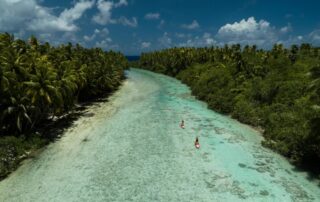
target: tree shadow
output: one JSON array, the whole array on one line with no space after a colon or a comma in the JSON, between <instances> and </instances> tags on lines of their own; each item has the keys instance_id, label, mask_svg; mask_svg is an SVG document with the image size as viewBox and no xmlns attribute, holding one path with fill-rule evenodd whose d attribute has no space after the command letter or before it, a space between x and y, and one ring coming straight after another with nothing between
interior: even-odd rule
<instances>
[{"instance_id":1,"label":"tree shadow","mask_svg":"<svg viewBox=\"0 0 320 202\"><path fill-rule=\"evenodd\" d=\"M313 161L311 162L305 162L295 165L293 169L292 167L292 171L299 172L303 172L307 173L307 180L312 181L318 181L318 185L320 188L320 166L319 161L315 162Z\"/></svg>"},{"instance_id":2,"label":"tree shadow","mask_svg":"<svg viewBox=\"0 0 320 202\"><path fill-rule=\"evenodd\" d=\"M50 119L48 119L42 122L37 127L37 132L41 134L41 137L47 140L47 143L53 142L61 138L63 133L68 129L74 125L75 121L82 117L91 117L95 115L94 113L85 111L87 110L89 106L98 105L102 103L108 102L108 98L98 98L100 99L96 99L86 102L84 102L77 106L75 108L71 113L65 115L57 120L54 121Z\"/></svg>"}]
</instances>

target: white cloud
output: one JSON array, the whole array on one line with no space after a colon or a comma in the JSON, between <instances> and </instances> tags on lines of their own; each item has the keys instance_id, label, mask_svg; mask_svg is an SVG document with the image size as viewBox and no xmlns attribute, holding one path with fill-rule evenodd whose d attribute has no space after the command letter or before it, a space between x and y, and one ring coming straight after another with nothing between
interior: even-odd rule
<instances>
[{"instance_id":1,"label":"white cloud","mask_svg":"<svg viewBox=\"0 0 320 202\"><path fill-rule=\"evenodd\" d=\"M74 6L74 7L69 9L65 9L60 15L59 17L52 15L45 10L43 9L38 9L37 18L31 21L28 26L29 29L35 31L75 31L79 28L74 24L74 21L78 20L88 8L89 10L93 5L93 1L84 1L82 2L77 2Z\"/></svg>"},{"instance_id":2,"label":"white cloud","mask_svg":"<svg viewBox=\"0 0 320 202\"><path fill-rule=\"evenodd\" d=\"M191 24L185 24L181 25L182 28L189 29L195 29L200 27L199 23L195 20L193 20Z\"/></svg>"},{"instance_id":3,"label":"white cloud","mask_svg":"<svg viewBox=\"0 0 320 202\"><path fill-rule=\"evenodd\" d=\"M112 40L111 38L107 38L100 41L97 41L95 44L96 47L101 47L99 48L108 49L106 48L110 49L115 45L111 44Z\"/></svg>"},{"instance_id":4,"label":"white cloud","mask_svg":"<svg viewBox=\"0 0 320 202\"><path fill-rule=\"evenodd\" d=\"M105 40L100 41L98 43L98 40L95 44L96 47L106 48L108 46L108 42Z\"/></svg>"},{"instance_id":5,"label":"white cloud","mask_svg":"<svg viewBox=\"0 0 320 202\"><path fill-rule=\"evenodd\" d=\"M85 35L84 37L83 37L85 41L90 41L94 40L95 36L94 34L90 36Z\"/></svg>"},{"instance_id":6,"label":"white cloud","mask_svg":"<svg viewBox=\"0 0 320 202\"><path fill-rule=\"evenodd\" d=\"M5 0L0 0L0 30L5 31L19 30L23 29L40 32L46 32L44 33L59 31L76 31L78 28L75 21L81 18L85 11L89 9L94 5L94 1L85 1L77 2L71 9L66 9L57 16L52 13L52 10L46 7L39 5L36 0L17 0L13 1Z\"/></svg>"},{"instance_id":7,"label":"white cloud","mask_svg":"<svg viewBox=\"0 0 320 202\"><path fill-rule=\"evenodd\" d=\"M97 37L105 37L109 34L109 30L106 28L101 29L103 30L96 29L95 28L94 33L90 36L85 35L83 38L84 38L84 40L88 42L88 41L92 41L93 40Z\"/></svg>"},{"instance_id":8,"label":"white cloud","mask_svg":"<svg viewBox=\"0 0 320 202\"><path fill-rule=\"evenodd\" d=\"M291 36L286 37L281 40L280 40L276 43L282 43L285 47L289 47L293 44L299 44L307 42L309 40L304 40L308 38L307 37L299 35L297 36L293 36L289 35Z\"/></svg>"},{"instance_id":9,"label":"white cloud","mask_svg":"<svg viewBox=\"0 0 320 202\"><path fill-rule=\"evenodd\" d=\"M67 9L66 9L61 13L59 18L63 19L65 21L71 21L71 22L79 19L87 9L89 9L94 5L94 1L79 1L81 2L77 2L73 8Z\"/></svg>"},{"instance_id":10,"label":"white cloud","mask_svg":"<svg viewBox=\"0 0 320 202\"><path fill-rule=\"evenodd\" d=\"M200 47L211 46L216 44L217 42L212 36L210 33L205 33L200 37L201 36L196 36L193 38L188 37L187 41L180 43L179 46L185 46Z\"/></svg>"},{"instance_id":11,"label":"white cloud","mask_svg":"<svg viewBox=\"0 0 320 202\"><path fill-rule=\"evenodd\" d=\"M93 34L88 38L91 39L86 41L91 41L95 39L96 39L95 46L98 47L105 49L111 49L118 45L112 44L112 40L109 36L108 38L109 30L106 28L104 28L100 30L99 29L95 29ZM85 41L86 40L86 36L84 36ZM100 38L102 40L97 40Z\"/></svg>"},{"instance_id":12,"label":"white cloud","mask_svg":"<svg viewBox=\"0 0 320 202\"><path fill-rule=\"evenodd\" d=\"M105 25L109 23L114 23L114 20L111 19L111 11L114 5L114 3L109 1L99 0L98 0L96 4L97 4L97 8L99 11L99 13L94 16L93 16L92 20L96 23L101 25Z\"/></svg>"},{"instance_id":13,"label":"white cloud","mask_svg":"<svg viewBox=\"0 0 320 202\"><path fill-rule=\"evenodd\" d=\"M266 21L262 20L261 20L258 22L257 23L253 16L247 19L248 20L243 19L239 22L235 22L232 24L227 24L223 26L219 29L218 33L223 34L248 34L246 33L250 34L256 32L266 31L270 26L270 23Z\"/></svg>"},{"instance_id":14,"label":"white cloud","mask_svg":"<svg viewBox=\"0 0 320 202\"><path fill-rule=\"evenodd\" d=\"M127 6L128 4L127 0L120 0L119 2L115 4L116 9L118 7L124 6Z\"/></svg>"},{"instance_id":15,"label":"white cloud","mask_svg":"<svg viewBox=\"0 0 320 202\"><path fill-rule=\"evenodd\" d=\"M101 30L96 29L95 32L98 31L99 31L98 34L99 32L101 36L105 36L109 34L109 30L106 28L104 28Z\"/></svg>"},{"instance_id":16,"label":"white cloud","mask_svg":"<svg viewBox=\"0 0 320 202\"><path fill-rule=\"evenodd\" d=\"M212 45L216 43L216 42L213 38L210 33L204 33L202 38L204 41L206 46L207 45Z\"/></svg>"},{"instance_id":17,"label":"white cloud","mask_svg":"<svg viewBox=\"0 0 320 202\"><path fill-rule=\"evenodd\" d=\"M145 19L151 20L155 19L159 19L160 18L160 14L158 13L148 13L145 15Z\"/></svg>"},{"instance_id":18,"label":"white cloud","mask_svg":"<svg viewBox=\"0 0 320 202\"><path fill-rule=\"evenodd\" d=\"M308 37L309 37L311 42L315 45L320 45L320 29L316 30L315 30L310 33Z\"/></svg>"},{"instance_id":19,"label":"white cloud","mask_svg":"<svg viewBox=\"0 0 320 202\"><path fill-rule=\"evenodd\" d=\"M123 16L121 16L118 20L118 22L125 26L136 27L138 26L138 22L136 18L137 17L133 17L131 21L125 17Z\"/></svg>"},{"instance_id":20,"label":"white cloud","mask_svg":"<svg viewBox=\"0 0 320 202\"><path fill-rule=\"evenodd\" d=\"M288 25L281 28L280 27L280 32L284 34L288 33L288 32L292 31L292 27L290 23Z\"/></svg>"},{"instance_id":21,"label":"white cloud","mask_svg":"<svg viewBox=\"0 0 320 202\"><path fill-rule=\"evenodd\" d=\"M36 8L39 7L36 2L35 0L30 0L12 1L0 0L0 27L1 31L10 31L15 30L20 27L24 27L27 22L32 20L35 17L37 10Z\"/></svg>"},{"instance_id":22,"label":"white cloud","mask_svg":"<svg viewBox=\"0 0 320 202\"><path fill-rule=\"evenodd\" d=\"M77 43L79 42L78 38L76 34L76 32L66 32L61 36L63 37L59 36L60 37L55 36L56 41L55 42L56 45L67 42ZM52 38L49 40L52 41ZM57 39L58 38L60 39Z\"/></svg>"},{"instance_id":23,"label":"white cloud","mask_svg":"<svg viewBox=\"0 0 320 202\"><path fill-rule=\"evenodd\" d=\"M206 43L207 45L211 45L215 44L215 40L211 38L207 38L209 39L206 39Z\"/></svg>"},{"instance_id":24,"label":"white cloud","mask_svg":"<svg viewBox=\"0 0 320 202\"><path fill-rule=\"evenodd\" d=\"M158 39L158 40L160 44L161 47L169 48L171 46L172 42L172 40L169 36L167 32L166 32L159 38Z\"/></svg>"},{"instance_id":25,"label":"white cloud","mask_svg":"<svg viewBox=\"0 0 320 202\"><path fill-rule=\"evenodd\" d=\"M124 26L137 27L138 23L137 19L138 18L134 17L130 20L127 18L123 16L122 16L118 19L113 19L112 16L112 10L113 8L117 8L123 6L127 6L128 4L129 3L125 0L121 0L117 3L115 3L111 1L98 0L96 4L99 11L99 13L93 16L92 21L100 25L115 24L119 24L117 23L124 25Z\"/></svg>"},{"instance_id":26,"label":"white cloud","mask_svg":"<svg viewBox=\"0 0 320 202\"><path fill-rule=\"evenodd\" d=\"M143 49L148 48L152 45L151 44L150 42L142 42L141 45L142 50Z\"/></svg>"},{"instance_id":27,"label":"white cloud","mask_svg":"<svg viewBox=\"0 0 320 202\"><path fill-rule=\"evenodd\" d=\"M278 37L275 28L271 27L269 22L261 19L258 23L253 16L247 19L247 20L243 19L239 22L235 22L232 24L226 24L220 28L217 34L217 38L219 38L222 43L235 44L235 43L246 44L254 44L262 46L271 45L277 41L278 41Z\"/></svg>"}]
</instances>

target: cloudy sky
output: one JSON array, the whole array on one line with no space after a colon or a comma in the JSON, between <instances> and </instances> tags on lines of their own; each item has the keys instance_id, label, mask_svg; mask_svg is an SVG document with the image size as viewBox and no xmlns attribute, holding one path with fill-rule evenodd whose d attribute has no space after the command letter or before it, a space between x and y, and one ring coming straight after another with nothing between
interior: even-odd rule
<instances>
[{"instance_id":1,"label":"cloudy sky","mask_svg":"<svg viewBox=\"0 0 320 202\"><path fill-rule=\"evenodd\" d=\"M48 41L55 45L68 42L79 43L86 47L100 47L106 50L112 49L123 52L127 55L137 55L144 52L177 46L206 46L238 43L243 44L255 44L262 48L269 48L275 43L282 43L287 46L306 42L320 46L320 0L232 0L150 0L61 0L0 0L0 32L7 32L12 33L18 38L27 39L32 33L42 41Z\"/></svg>"}]
</instances>

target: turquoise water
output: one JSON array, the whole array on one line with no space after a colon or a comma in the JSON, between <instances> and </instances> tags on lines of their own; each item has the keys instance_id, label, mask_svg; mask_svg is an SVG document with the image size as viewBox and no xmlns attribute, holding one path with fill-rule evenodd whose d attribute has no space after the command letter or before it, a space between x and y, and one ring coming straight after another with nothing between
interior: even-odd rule
<instances>
[{"instance_id":1,"label":"turquoise water","mask_svg":"<svg viewBox=\"0 0 320 202\"><path fill-rule=\"evenodd\" d=\"M87 113L95 116L85 116L76 121L74 125L66 131L62 138L49 146L39 155L34 159L26 161L19 169L6 179L0 182L0 201L161 201L316 201L320 201L320 188L317 183L309 180L306 173L297 171L282 157L261 146L262 137L259 133L245 125L207 109L205 104L196 100L191 96L188 88L175 79L145 71L133 69L127 72L128 79L118 92L113 95L108 103L101 103L90 107ZM198 135L201 146L200 150L194 149L194 140ZM179 127L180 119L185 119L185 130Z\"/></svg>"}]
</instances>

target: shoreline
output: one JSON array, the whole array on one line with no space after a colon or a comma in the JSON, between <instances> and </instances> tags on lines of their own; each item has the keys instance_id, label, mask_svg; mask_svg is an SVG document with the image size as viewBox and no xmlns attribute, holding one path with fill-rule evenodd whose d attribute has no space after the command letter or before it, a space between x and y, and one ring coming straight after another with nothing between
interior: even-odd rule
<instances>
[{"instance_id":1,"label":"shoreline","mask_svg":"<svg viewBox=\"0 0 320 202\"><path fill-rule=\"evenodd\" d=\"M208 102L199 98L191 89L191 86L187 84L180 79L174 76L167 75L167 74L151 70L141 67L135 67L137 68L163 75L176 79L189 88L191 92L191 95L195 97L195 99L205 103L206 104L208 109L213 111L222 115L224 115L246 126L259 133L263 139L260 144L262 148L263 147L269 149L274 152L280 155L284 158L292 165L298 170L305 172L307 172L309 176L311 179L315 179L320 182L320 168L316 163L296 162L291 159L287 156L283 155L280 151L273 147L269 145L266 141L265 136L264 134L265 130L261 125L257 125L255 126L240 119L235 117L233 117L231 113L222 113L218 111L217 111L213 108L209 107Z\"/></svg>"},{"instance_id":2,"label":"shoreline","mask_svg":"<svg viewBox=\"0 0 320 202\"><path fill-rule=\"evenodd\" d=\"M65 130L69 129L73 126L74 122L78 120L83 117L90 117L94 115L88 111L89 108L101 103L110 102L109 98L117 92L126 82L126 77L117 88L116 90L110 93L105 94L100 97L94 98L90 100L75 104L74 108L69 112L59 117L54 117L53 119L44 121L40 127L36 128L28 134L28 138L24 137L6 136L0 137L0 181L6 179L9 175L15 171L27 160L34 158L43 152L46 148L49 145L62 137Z\"/></svg>"}]
</instances>

